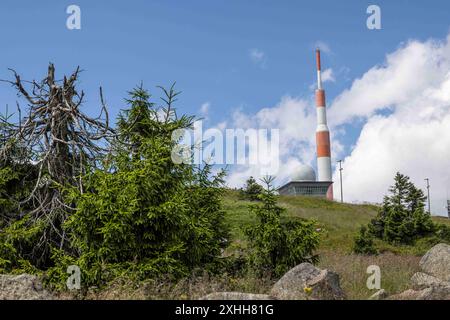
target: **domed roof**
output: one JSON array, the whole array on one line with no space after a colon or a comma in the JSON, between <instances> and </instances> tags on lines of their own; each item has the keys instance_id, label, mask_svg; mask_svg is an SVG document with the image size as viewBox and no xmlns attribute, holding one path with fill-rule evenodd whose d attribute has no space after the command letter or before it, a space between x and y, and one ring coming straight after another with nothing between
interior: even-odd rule
<instances>
[{"instance_id":1,"label":"domed roof","mask_svg":"<svg viewBox=\"0 0 450 320\"><path fill-rule=\"evenodd\" d=\"M291 175L291 181L316 181L316 176L314 170L311 166L305 165L299 165L301 166L297 167Z\"/></svg>"}]
</instances>

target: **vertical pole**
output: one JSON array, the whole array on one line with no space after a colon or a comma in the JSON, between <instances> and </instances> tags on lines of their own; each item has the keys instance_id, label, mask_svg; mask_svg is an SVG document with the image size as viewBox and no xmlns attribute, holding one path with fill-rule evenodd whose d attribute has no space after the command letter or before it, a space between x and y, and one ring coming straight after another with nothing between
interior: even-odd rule
<instances>
[{"instance_id":1,"label":"vertical pole","mask_svg":"<svg viewBox=\"0 0 450 320\"><path fill-rule=\"evenodd\" d=\"M427 181L427 192L428 208L428 213L431 214L430 203L430 191L429 178L427 178L423 180Z\"/></svg>"},{"instance_id":2,"label":"vertical pole","mask_svg":"<svg viewBox=\"0 0 450 320\"><path fill-rule=\"evenodd\" d=\"M342 167L342 160L338 160L337 162L339 163L340 179L340 185L341 199L341 203L343 203L343 189L342 172L343 168Z\"/></svg>"},{"instance_id":3,"label":"vertical pole","mask_svg":"<svg viewBox=\"0 0 450 320\"><path fill-rule=\"evenodd\" d=\"M446 195L447 203L446 210L447 208L448 219L450 219L450 205L449 190L447 186Z\"/></svg>"},{"instance_id":4,"label":"vertical pole","mask_svg":"<svg viewBox=\"0 0 450 320\"><path fill-rule=\"evenodd\" d=\"M447 200L447 205L448 215L449 220L450 218L450 200Z\"/></svg>"}]
</instances>

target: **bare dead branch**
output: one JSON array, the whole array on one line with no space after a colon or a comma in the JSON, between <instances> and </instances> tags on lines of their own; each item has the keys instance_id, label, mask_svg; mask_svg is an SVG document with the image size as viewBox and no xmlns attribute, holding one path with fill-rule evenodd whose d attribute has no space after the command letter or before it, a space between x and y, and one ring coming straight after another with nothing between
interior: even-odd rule
<instances>
[{"instance_id":1,"label":"bare dead branch","mask_svg":"<svg viewBox=\"0 0 450 320\"><path fill-rule=\"evenodd\" d=\"M62 248L67 238L62 228L62 222L67 211L73 209L71 205L65 202L62 195L57 186L73 186L83 192L83 184L82 177L91 168L95 168L100 160L110 148L110 141L116 137L116 133L109 125L109 116L101 86L99 91L100 97L100 113L98 117L93 118L80 111L85 96L82 90L79 94L75 87L80 73L79 67L69 76L59 81L55 79L55 66L50 62L47 72L47 76L41 81L24 81L15 70L11 69L13 76L13 80L0 80L10 84L18 91L18 95L25 98L27 105L26 116L22 117L22 107L17 103L19 118L18 124L12 124L0 117L3 139L12 143L5 143L0 146L0 162L6 159L13 148L18 146L28 152L29 158L19 160L31 164L37 172L33 187L27 198L18 203L18 208L31 207L29 211L20 215L28 214L31 222L41 219L49 226L41 238L33 253L36 257L47 254L43 250L49 250L49 244L53 243Z\"/></svg>"}]
</instances>

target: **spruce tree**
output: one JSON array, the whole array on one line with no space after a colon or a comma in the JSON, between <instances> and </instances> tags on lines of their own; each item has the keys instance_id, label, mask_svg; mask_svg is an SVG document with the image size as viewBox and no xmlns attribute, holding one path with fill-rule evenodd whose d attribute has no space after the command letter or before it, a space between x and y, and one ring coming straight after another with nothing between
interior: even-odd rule
<instances>
[{"instance_id":1,"label":"spruce tree","mask_svg":"<svg viewBox=\"0 0 450 320\"><path fill-rule=\"evenodd\" d=\"M220 261L221 250L227 246L228 229L224 222L221 200L223 189L223 172L213 176L209 165L200 166L173 162L170 154L178 142L172 139L172 132L177 129L188 129L192 123L193 117L184 116L178 117L173 106L177 93L172 89L164 90L163 107L157 107L149 101L150 96L141 86L130 92L129 108L122 111L118 125L118 135L120 139L108 159L108 167L96 170L84 179L86 183L84 192L73 189L67 191L67 200L76 204L76 210L64 225L74 245L78 250L78 255L58 255L58 267L53 270L55 279L65 278L61 271L69 264L76 264L81 268L85 285L101 285L112 279L118 274L126 273L139 279L164 275L176 277L185 275L197 268L216 271Z\"/></svg>"},{"instance_id":2,"label":"spruce tree","mask_svg":"<svg viewBox=\"0 0 450 320\"><path fill-rule=\"evenodd\" d=\"M315 221L311 221L300 219L292 220L282 216L287 210L277 205L277 201L274 190L272 186L273 178L269 177L263 179L265 187L260 196L261 204L251 205L249 210L256 215L258 222L254 225L246 228L245 233L249 242L250 253L249 256L249 264L253 268L260 274L268 274L272 276L279 276L283 274L291 268L303 262L307 262L314 263L318 261L318 256L313 254L319 243L319 234L316 230Z\"/></svg>"},{"instance_id":3,"label":"spruce tree","mask_svg":"<svg viewBox=\"0 0 450 320\"><path fill-rule=\"evenodd\" d=\"M360 231L356 236L354 240L354 243L353 252L359 254L369 255L373 255L378 253L374 245L373 237L368 230L366 226L361 226Z\"/></svg>"},{"instance_id":4,"label":"spruce tree","mask_svg":"<svg viewBox=\"0 0 450 320\"><path fill-rule=\"evenodd\" d=\"M246 199L253 201L259 200L259 196L260 196L263 190L263 187L259 184L256 181L252 176L250 176L241 192L243 198Z\"/></svg>"},{"instance_id":5,"label":"spruce tree","mask_svg":"<svg viewBox=\"0 0 450 320\"><path fill-rule=\"evenodd\" d=\"M394 178L394 183L389 189L389 195L385 196L382 207L377 217L369 224L369 229L372 235L392 243L411 243L416 239L422 236L429 234L433 231L433 225L430 214L425 211L425 197L423 191L419 189L410 181L409 177L397 172Z\"/></svg>"}]
</instances>

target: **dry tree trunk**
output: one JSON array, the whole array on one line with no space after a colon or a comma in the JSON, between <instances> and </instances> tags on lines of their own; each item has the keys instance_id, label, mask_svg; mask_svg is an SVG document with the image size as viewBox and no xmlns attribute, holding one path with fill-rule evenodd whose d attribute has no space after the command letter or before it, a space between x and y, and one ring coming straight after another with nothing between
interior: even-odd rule
<instances>
[{"instance_id":1,"label":"dry tree trunk","mask_svg":"<svg viewBox=\"0 0 450 320\"><path fill-rule=\"evenodd\" d=\"M115 131L109 127L108 113L103 97L102 91L100 87L101 107L100 115L96 118L92 118L81 112L79 107L83 104L84 92L78 93L75 87L80 71L79 67L73 72L69 78L65 77L62 81L56 81L54 64L49 64L47 78L39 82L22 80L13 69L14 81L2 80L11 84L27 102L27 116L23 117L21 108L18 104L20 121L11 128L11 123L6 139L27 150L31 158L19 160L33 165L37 173L31 193L18 204L20 212L18 219L26 215L30 225L36 225L38 221L44 225L42 234L38 242L27 255L39 265L45 265L50 253L50 248L54 247L62 249L69 248L62 226L72 208L71 204L66 204L58 186L72 186L83 190L83 183L81 178L89 169L97 166L100 159L107 152L110 139L115 138ZM13 144L6 144L0 147L0 162L5 161Z\"/></svg>"}]
</instances>

